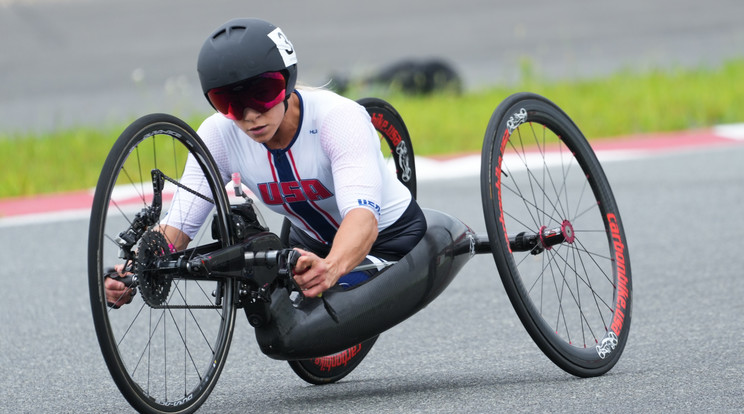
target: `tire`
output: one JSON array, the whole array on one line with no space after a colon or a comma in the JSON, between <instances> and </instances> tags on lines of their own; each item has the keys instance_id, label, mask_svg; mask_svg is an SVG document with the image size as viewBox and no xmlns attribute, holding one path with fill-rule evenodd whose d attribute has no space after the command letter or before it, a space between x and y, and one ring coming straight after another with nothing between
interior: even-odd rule
<instances>
[{"instance_id":1,"label":"tire","mask_svg":"<svg viewBox=\"0 0 744 414\"><path fill-rule=\"evenodd\" d=\"M169 115L153 114L138 119L127 128L116 141L104 164L95 192L89 229L88 262L90 299L96 332L104 359L115 383L128 402L140 412L193 412L207 399L223 369L232 337L236 312L233 298L234 284L231 279L187 280L176 274L166 275L150 270L149 260L167 255L172 259L193 254L194 249L220 248L232 244L228 223L229 202L216 166L205 145L185 122ZM179 182L187 157L199 164L208 185L199 194L212 200L216 209L214 237L208 220L185 251L171 253L164 236L152 230L166 210L156 211L153 219L145 223L146 231L137 235L131 251L138 251L131 260L137 277L133 285L139 291L130 303L116 309L107 305L103 284L106 270L125 261L119 258L118 235L137 221L135 215L154 204L153 186L150 170L156 168ZM185 191L167 180L162 195L165 204L172 190Z\"/></svg>"},{"instance_id":2,"label":"tire","mask_svg":"<svg viewBox=\"0 0 744 414\"><path fill-rule=\"evenodd\" d=\"M511 96L498 106L490 119L483 144L481 179L482 200L490 246L507 294L522 323L537 345L554 363L567 372L580 377L591 377L604 374L617 363L625 347L631 322L632 292L630 259L623 226L610 185L592 149L578 128L562 110L544 97L528 93L519 93ZM525 245L525 240L532 240L535 246Z\"/></svg>"},{"instance_id":3,"label":"tire","mask_svg":"<svg viewBox=\"0 0 744 414\"><path fill-rule=\"evenodd\" d=\"M302 379L309 383L316 385L322 385L336 382L343 378L354 370L361 362L371 349L380 335L377 335L354 346L336 354L313 359L289 361L288 362L293 371Z\"/></svg>"},{"instance_id":4,"label":"tire","mask_svg":"<svg viewBox=\"0 0 744 414\"><path fill-rule=\"evenodd\" d=\"M411 193L413 198L416 199L416 175L413 148L407 128L400 114L387 102L378 98L364 98L356 101L368 111L374 126L385 145L381 144L383 151L389 150L387 158L389 164L395 168L397 178ZM378 335L359 344L334 355L306 360L288 361L290 366L299 377L311 384L320 385L332 383L341 379L355 369L367 354L380 335ZM281 240L288 245L289 231L289 221L285 218L281 234Z\"/></svg>"}]
</instances>

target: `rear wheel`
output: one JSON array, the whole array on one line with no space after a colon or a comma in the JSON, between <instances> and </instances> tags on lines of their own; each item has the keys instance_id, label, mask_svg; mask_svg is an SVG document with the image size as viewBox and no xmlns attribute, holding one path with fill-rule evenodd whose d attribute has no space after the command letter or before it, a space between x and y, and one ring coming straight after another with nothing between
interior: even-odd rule
<instances>
[{"instance_id":1,"label":"rear wheel","mask_svg":"<svg viewBox=\"0 0 744 414\"><path fill-rule=\"evenodd\" d=\"M358 101L368 112L381 140L381 145L390 169L394 169L399 180L411 193L413 198L416 199L416 175L413 148L407 128L400 114L387 102L378 98L363 98ZM319 385L333 383L343 378L356 368L370 350L380 335L377 335L361 343L336 354L313 359L289 361L289 365L298 376L309 383ZM282 233L282 240L287 244L289 231L289 221L285 218Z\"/></svg>"},{"instance_id":2,"label":"rear wheel","mask_svg":"<svg viewBox=\"0 0 744 414\"><path fill-rule=\"evenodd\" d=\"M608 181L593 151L578 128L562 110L545 98L534 94L520 93L507 98L494 112L487 128L482 155L481 187L484 212L492 253L507 293L524 326L541 350L557 365L574 376L589 377L604 374L618 362L627 341L631 318L632 293L630 260L622 221Z\"/></svg>"},{"instance_id":3,"label":"rear wheel","mask_svg":"<svg viewBox=\"0 0 744 414\"><path fill-rule=\"evenodd\" d=\"M288 361L290 366L298 376L309 383L317 385L322 385L332 383L338 381L353 371L361 362L370 350L379 336L379 335L364 341L359 344L333 355L305 360Z\"/></svg>"},{"instance_id":4,"label":"rear wheel","mask_svg":"<svg viewBox=\"0 0 744 414\"><path fill-rule=\"evenodd\" d=\"M154 269L158 261L193 255L196 250L225 247L231 243L227 222L229 203L220 177L207 148L187 124L170 115L154 114L137 119L119 137L106 160L96 188L89 227L88 265L90 297L94 324L103 356L114 381L131 406L142 412L193 412L204 402L215 385L226 360L235 320L232 279L199 280L185 279L177 273L166 274ZM213 236L210 222L206 222L185 252L171 252L171 241L155 230L174 193L184 191L211 201L216 211ZM139 291L131 302L118 308L108 306L104 290L104 278L115 265L122 265L133 278L131 286ZM206 179L197 187L187 188L179 182L186 162L197 163Z\"/></svg>"},{"instance_id":5,"label":"rear wheel","mask_svg":"<svg viewBox=\"0 0 744 414\"><path fill-rule=\"evenodd\" d=\"M358 101L368 112L382 142L383 152L390 150L386 157L391 167L395 169L398 178L410 191L414 199L416 198L416 176L414 155L412 143L406 126L400 114L387 102L378 98L363 98Z\"/></svg>"}]
</instances>

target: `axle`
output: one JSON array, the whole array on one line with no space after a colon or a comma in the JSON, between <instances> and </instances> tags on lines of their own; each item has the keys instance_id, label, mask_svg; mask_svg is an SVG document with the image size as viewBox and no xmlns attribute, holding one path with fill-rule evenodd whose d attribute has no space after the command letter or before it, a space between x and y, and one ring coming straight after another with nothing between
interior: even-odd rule
<instances>
[{"instance_id":1,"label":"axle","mask_svg":"<svg viewBox=\"0 0 744 414\"><path fill-rule=\"evenodd\" d=\"M526 232L521 232L514 236L509 237L509 247L512 252L529 252L534 255L539 254L545 250L550 250L554 246L566 242L570 244L574 242L575 237L572 225L568 220L564 220L559 228L552 229L542 226L537 233L530 234ZM475 254L492 253L490 242L487 235L476 235L473 248Z\"/></svg>"}]
</instances>

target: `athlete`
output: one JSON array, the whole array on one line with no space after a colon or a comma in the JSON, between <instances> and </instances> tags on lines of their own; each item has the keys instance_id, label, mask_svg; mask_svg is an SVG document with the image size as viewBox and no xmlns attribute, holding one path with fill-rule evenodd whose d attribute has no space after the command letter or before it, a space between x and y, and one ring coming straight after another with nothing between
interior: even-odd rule
<instances>
[{"instance_id":1,"label":"athlete","mask_svg":"<svg viewBox=\"0 0 744 414\"><path fill-rule=\"evenodd\" d=\"M207 99L217 112L204 121L197 132L211 152L226 184L235 172L240 173L241 181L269 208L287 217L291 221L290 242L301 254L294 270L294 278L306 297L315 297L335 285L352 286L369 278L369 272L351 272L358 264L400 259L422 238L426 230L426 221L420 208L407 189L385 165L378 136L365 109L355 102L324 89L297 88L297 54L292 44L278 27L260 19L233 19L217 28L206 40L200 52L197 67L202 89ZM180 190L159 227L174 250L184 249L205 221L212 207L211 203ZM106 296L111 305L117 307L131 301L132 291L114 276L105 279ZM186 165L181 182L192 189L206 188L206 180L194 160L190 159ZM123 265L117 269L120 277Z\"/></svg>"}]
</instances>

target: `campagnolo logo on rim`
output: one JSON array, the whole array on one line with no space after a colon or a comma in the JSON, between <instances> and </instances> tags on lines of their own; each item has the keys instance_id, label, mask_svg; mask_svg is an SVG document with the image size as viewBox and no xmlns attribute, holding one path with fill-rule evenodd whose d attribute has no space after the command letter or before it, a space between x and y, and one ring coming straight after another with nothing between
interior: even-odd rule
<instances>
[{"instance_id":1,"label":"campagnolo logo on rim","mask_svg":"<svg viewBox=\"0 0 744 414\"><path fill-rule=\"evenodd\" d=\"M154 130L156 131L152 131L144 136L143 138L148 138L157 135L169 135L177 138L181 138L181 134L175 131L171 130Z\"/></svg>"},{"instance_id":2,"label":"campagnolo logo on rim","mask_svg":"<svg viewBox=\"0 0 744 414\"><path fill-rule=\"evenodd\" d=\"M527 115L527 111L523 108L513 114L507 121L506 125L508 129L510 135L520 125L526 121Z\"/></svg>"},{"instance_id":3,"label":"campagnolo logo on rim","mask_svg":"<svg viewBox=\"0 0 744 414\"><path fill-rule=\"evenodd\" d=\"M407 147L406 146L405 141L401 141L396 147L396 153L398 156L400 167L402 171L401 175L401 179L407 183L411 178L411 170Z\"/></svg>"},{"instance_id":4,"label":"campagnolo logo on rim","mask_svg":"<svg viewBox=\"0 0 744 414\"><path fill-rule=\"evenodd\" d=\"M172 407L176 407L181 405L193 399L194 395L195 394L191 393L190 394L179 400L175 401L169 401L157 400L158 403L164 406Z\"/></svg>"},{"instance_id":5,"label":"campagnolo logo on rim","mask_svg":"<svg viewBox=\"0 0 744 414\"><path fill-rule=\"evenodd\" d=\"M607 335L601 342L601 343L596 346L596 350L598 355L601 359L605 359L617 346L618 342L618 339L615 333L610 330Z\"/></svg>"}]
</instances>

